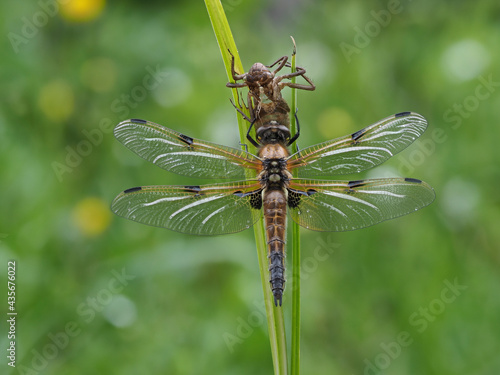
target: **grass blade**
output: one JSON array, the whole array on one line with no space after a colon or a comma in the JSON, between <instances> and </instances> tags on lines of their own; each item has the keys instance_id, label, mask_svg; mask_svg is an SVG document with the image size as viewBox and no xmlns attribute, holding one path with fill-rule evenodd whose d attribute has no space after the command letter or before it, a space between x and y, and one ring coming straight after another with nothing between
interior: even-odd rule
<instances>
[{"instance_id":1,"label":"grass blade","mask_svg":"<svg viewBox=\"0 0 500 375\"><path fill-rule=\"evenodd\" d=\"M269 281L267 250L267 246L263 220L260 220L254 227L258 258L267 316L269 335L273 361L274 375L287 375L287 364L286 341L283 313L282 308L274 307L274 300L269 285ZM228 50L235 56L235 69L240 73L244 72L231 31L220 0L205 0L206 7L219 45L229 81L232 81L231 68L231 56ZM246 139L248 127L240 113L237 113L241 145L246 144L250 152L256 149ZM232 89L234 102L238 105L243 112L249 115L248 111L240 106L238 100L238 94L236 89Z\"/></svg>"},{"instance_id":2,"label":"grass blade","mask_svg":"<svg viewBox=\"0 0 500 375\"><path fill-rule=\"evenodd\" d=\"M291 225L292 233L292 303L291 358L291 375L297 375L300 373L300 233L298 224L292 221ZM291 125L291 134L296 134L297 130L297 125L295 119L295 115L297 100L296 89L292 87L291 98ZM291 62L291 71L294 72L296 64L296 45L292 36L292 40L294 45ZM296 142L292 146L292 153L297 152L298 148ZM291 81L295 83L296 79L294 76Z\"/></svg>"}]
</instances>

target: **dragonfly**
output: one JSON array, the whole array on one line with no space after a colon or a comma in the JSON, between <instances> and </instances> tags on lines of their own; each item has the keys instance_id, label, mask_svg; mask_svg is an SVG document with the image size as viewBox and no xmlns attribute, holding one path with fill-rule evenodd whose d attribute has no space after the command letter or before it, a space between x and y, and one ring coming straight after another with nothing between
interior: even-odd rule
<instances>
[{"instance_id":1,"label":"dragonfly","mask_svg":"<svg viewBox=\"0 0 500 375\"><path fill-rule=\"evenodd\" d=\"M137 119L126 120L117 125L114 131L116 138L129 149L146 160L170 172L192 177L227 179L231 181L202 185L149 186L133 187L122 192L113 200L112 209L117 215L141 223L193 235L220 235L238 232L249 228L263 217L265 226L269 264L270 284L276 306L281 306L285 283L285 247L287 215L302 227L317 231L348 231L363 228L416 211L430 204L435 198L434 190L426 183L414 178L399 178L344 180L319 180L312 177L353 174L377 166L407 147L425 131L427 123L424 117L414 112L401 112L346 136L324 142L291 154L289 147L297 138L286 125L271 121L257 129L254 142L260 145L256 154L194 138L149 121ZM251 138L250 128L246 138Z\"/></svg>"},{"instance_id":2,"label":"dragonfly","mask_svg":"<svg viewBox=\"0 0 500 375\"><path fill-rule=\"evenodd\" d=\"M281 90L286 87L310 91L314 91L316 87L313 83L310 78L305 75L306 71L304 68L297 66L296 71L279 76L275 75L286 66L291 66L288 62L288 56L284 56L278 59L273 63L267 66L259 62L253 64L248 73L238 74L235 70L235 59L229 50L232 58L231 63L231 72L234 82L227 83L225 87L234 88L248 87L249 91L247 97L247 107L250 113L250 118L236 106L233 104L236 109L245 119L251 123L256 121L255 125L256 131L269 120L273 119L282 124L290 124L289 115L290 109L287 103L283 98L281 94ZM307 84L301 84L283 81L285 79L289 79L300 76L303 77ZM269 69L278 65L274 72Z\"/></svg>"}]
</instances>

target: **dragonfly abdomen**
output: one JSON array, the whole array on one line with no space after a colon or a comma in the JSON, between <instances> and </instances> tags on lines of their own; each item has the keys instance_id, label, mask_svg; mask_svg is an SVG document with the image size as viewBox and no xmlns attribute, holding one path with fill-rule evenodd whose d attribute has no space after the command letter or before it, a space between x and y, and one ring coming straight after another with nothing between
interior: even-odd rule
<instances>
[{"instance_id":1,"label":"dragonfly abdomen","mask_svg":"<svg viewBox=\"0 0 500 375\"><path fill-rule=\"evenodd\" d=\"M271 287L274 297L275 305L282 305L282 295L284 290L285 280L285 264L284 260L285 254L286 206L286 201L285 192L281 189L265 190L263 202L268 250L270 281Z\"/></svg>"}]
</instances>

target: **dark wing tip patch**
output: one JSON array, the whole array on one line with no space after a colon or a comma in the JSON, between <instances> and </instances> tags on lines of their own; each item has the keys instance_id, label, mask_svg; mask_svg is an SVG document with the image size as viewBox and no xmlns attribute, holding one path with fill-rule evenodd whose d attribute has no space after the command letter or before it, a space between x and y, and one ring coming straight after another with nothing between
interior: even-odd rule
<instances>
[{"instance_id":1,"label":"dark wing tip patch","mask_svg":"<svg viewBox=\"0 0 500 375\"><path fill-rule=\"evenodd\" d=\"M422 181L418 179L412 178L405 178L406 183L407 182L418 183L422 183Z\"/></svg>"},{"instance_id":2,"label":"dark wing tip patch","mask_svg":"<svg viewBox=\"0 0 500 375\"><path fill-rule=\"evenodd\" d=\"M130 119L131 122L135 122L144 123L144 124L148 122L146 120L138 119Z\"/></svg>"},{"instance_id":3,"label":"dark wing tip patch","mask_svg":"<svg viewBox=\"0 0 500 375\"><path fill-rule=\"evenodd\" d=\"M184 142L189 145L193 144L194 141L193 138L190 137L183 134L179 134L179 139L183 141Z\"/></svg>"},{"instance_id":4,"label":"dark wing tip patch","mask_svg":"<svg viewBox=\"0 0 500 375\"><path fill-rule=\"evenodd\" d=\"M135 187L127 189L123 192L126 194L138 191L141 191L142 189L142 187Z\"/></svg>"},{"instance_id":5,"label":"dark wing tip patch","mask_svg":"<svg viewBox=\"0 0 500 375\"><path fill-rule=\"evenodd\" d=\"M396 119L397 118L400 117L404 117L409 115L412 113L409 111L405 111L407 112L402 112L395 114Z\"/></svg>"}]
</instances>

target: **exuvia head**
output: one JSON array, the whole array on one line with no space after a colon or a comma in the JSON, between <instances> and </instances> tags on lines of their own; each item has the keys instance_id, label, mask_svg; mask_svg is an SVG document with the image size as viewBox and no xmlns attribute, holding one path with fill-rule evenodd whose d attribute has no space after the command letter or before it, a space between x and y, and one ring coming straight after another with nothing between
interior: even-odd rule
<instances>
[{"instance_id":1,"label":"exuvia head","mask_svg":"<svg viewBox=\"0 0 500 375\"><path fill-rule=\"evenodd\" d=\"M252 84L266 85L274 79L274 75L266 66L261 63L254 63L251 68L246 75L246 82Z\"/></svg>"},{"instance_id":2,"label":"exuvia head","mask_svg":"<svg viewBox=\"0 0 500 375\"><path fill-rule=\"evenodd\" d=\"M270 121L270 122L260 127L259 128L256 133L257 140L261 143L265 144L274 143L286 143L290 138L290 133L289 129L285 126L280 124L275 121Z\"/></svg>"}]
</instances>

